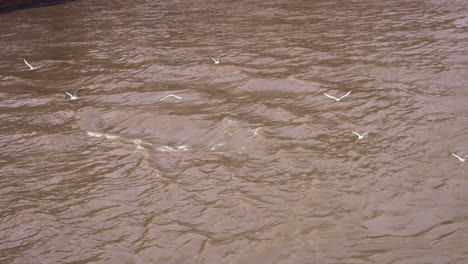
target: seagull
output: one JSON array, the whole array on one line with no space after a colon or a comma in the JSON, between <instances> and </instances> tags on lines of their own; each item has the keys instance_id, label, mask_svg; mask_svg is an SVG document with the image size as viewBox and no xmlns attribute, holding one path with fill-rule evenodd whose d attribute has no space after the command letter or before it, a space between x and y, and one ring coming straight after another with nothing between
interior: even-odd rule
<instances>
[{"instance_id":1,"label":"seagull","mask_svg":"<svg viewBox=\"0 0 468 264\"><path fill-rule=\"evenodd\" d=\"M359 140L361 140L365 137L364 136L368 134L368 132L366 132L361 135L359 133L352 131L353 134L357 135Z\"/></svg>"},{"instance_id":2,"label":"seagull","mask_svg":"<svg viewBox=\"0 0 468 264\"><path fill-rule=\"evenodd\" d=\"M85 88L81 88L77 90L73 93L73 95L68 92L65 93L69 96L70 96L70 100L77 100L78 98L78 96L77 96L80 91L84 89Z\"/></svg>"},{"instance_id":3,"label":"seagull","mask_svg":"<svg viewBox=\"0 0 468 264\"><path fill-rule=\"evenodd\" d=\"M173 94L170 94L160 99L159 101L162 101L169 97L173 97L180 100L180 99L184 99L183 98Z\"/></svg>"},{"instance_id":4,"label":"seagull","mask_svg":"<svg viewBox=\"0 0 468 264\"><path fill-rule=\"evenodd\" d=\"M211 58L214 62L215 64L219 64L220 62L220 58L224 56L225 55L220 55L222 56L218 56L215 60L215 58Z\"/></svg>"},{"instance_id":5,"label":"seagull","mask_svg":"<svg viewBox=\"0 0 468 264\"><path fill-rule=\"evenodd\" d=\"M337 98L326 93L324 93L324 95L337 101L337 102L341 100L343 98L347 96L352 92L350 90L349 92L342 96L338 98Z\"/></svg>"},{"instance_id":6,"label":"seagull","mask_svg":"<svg viewBox=\"0 0 468 264\"><path fill-rule=\"evenodd\" d=\"M41 66L34 67L25 60L27 59L23 59L25 64L31 69L29 70L33 70L41 68L43 66L45 65L39 65Z\"/></svg>"},{"instance_id":7,"label":"seagull","mask_svg":"<svg viewBox=\"0 0 468 264\"><path fill-rule=\"evenodd\" d=\"M253 130L254 134L253 132L253 137L254 137L258 135L258 130L259 132L260 128L257 128Z\"/></svg>"},{"instance_id":8,"label":"seagull","mask_svg":"<svg viewBox=\"0 0 468 264\"><path fill-rule=\"evenodd\" d=\"M464 157L463 158L453 153L451 154L458 159L461 163L464 163L465 162L467 157L468 157L468 155Z\"/></svg>"}]
</instances>

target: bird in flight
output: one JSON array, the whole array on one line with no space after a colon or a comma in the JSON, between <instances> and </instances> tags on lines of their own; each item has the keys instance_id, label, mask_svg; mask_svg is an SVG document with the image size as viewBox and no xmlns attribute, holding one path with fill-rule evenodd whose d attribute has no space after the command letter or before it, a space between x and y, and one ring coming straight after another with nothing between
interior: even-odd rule
<instances>
[{"instance_id":1,"label":"bird in flight","mask_svg":"<svg viewBox=\"0 0 468 264\"><path fill-rule=\"evenodd\" d=\"M159 101L162 101L169 97L173 97L180 100L180 99L184 99L183 98L173 94L170 94L160 99Z\"/></svg>"},{"instance_id":2,"label":"bird in flight","mask_svg":"<svg viewBox=\"0 0 468 264\"><path fill-rule=\"evenodd\" d=\"M464 163L465 162L467 157L468 157L468 155L464 157L463 158L453 153L451 154L458 159L461 163Z\"/></svg>"},{"instance_id":3,"label":"bird in flight","mask_svg":"<svg viewBox=\"0 0 468 264\"><path fill-rule=\"evenodd\" d=\"M342 99L347 96L352 92L350 90L349 92L342 96L338 98L337 98L326 93L324 93L324 95L337 101L338 102Z\"/></svg>"},{"instance_id":4,"label":"bird in flight","mask_svg":"<svg viewBox=\"0 0 468 264\"><path fill-rule=\"evenodd\" d=\"M29 70L35 70L41 68L43 66L45 65L42 65L35 67L30 64L25 60L27 59L23 59L25 64L31 69Z\"/></svg>"},{"instance_id":5,"label":"bird in flight","mask_svg":"<svg viewBox=\"0 0 468 264\"><path fill-rule=\"evenodd\" d=\"M358 139L361 140L365 137L364 136L368 134L368 132L363 133L362 135L356 132L352 131L352 133L356 135L357 137L358 135Z\"/></svg>"},{"instance_id":6,"label":"bird in flight","mask_svg":"<svg viewBox=\"0 0 468 264\"><path fill-rule=\"evenodd\" d=\"M214 62L215 64L219 64L220 62L220 58L224 56L225 55L220 55L222 56L218 56L217 58L211 58Z\"/></svg>"},{"instance_id":7,"label":"bird in flight","mask_svg":"<svg viewBox=\"0 0 468 264\"><path fill-rule=\"evenodd\" d=\"M73 95L68 92L65 93L69 96L70 96L70 100L77 100L78 98L78 93L84 89L85 88L81 88L77 90L73 93Z\"/></svg>"}]
</instances>

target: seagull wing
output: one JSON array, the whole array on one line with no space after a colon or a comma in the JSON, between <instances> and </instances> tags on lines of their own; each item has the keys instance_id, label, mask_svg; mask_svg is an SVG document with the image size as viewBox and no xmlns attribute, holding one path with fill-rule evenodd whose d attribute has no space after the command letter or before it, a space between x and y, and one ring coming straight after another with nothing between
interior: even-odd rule
<instances>
[{"instance_id":1,"label":"seagull wing","mask_svg":"<svg viewBox=\"0 0 468 264\"><path fill-rule=\"evenodd\" d=\"M171 94L170 96L174 97L178 99L182 99L183 98L176 95Z\"/></svg>"},{"instance_id":2,"label":"seagull wing","mask_svg":"<svg viewBox=\"0 0 468 264\"><path fill-rule=\"evenodd\" d=\"M23 59L26 65L31 69L35 68L30 64L24 59Z\"/></svg>"},{"instance_id":3,"label":"seagull wing","mask_svg":"<svg viewBox=\"0 0 468 264\"><path fill-rule=\"evenodd\" d=\"M359 137L360 137L362 136L358 133L353 131L351 132Z\"/></svg>"},{"instance_id":4,"label":"seagull wing","mask_svg":"<svg viewBox=\"0 0 468 264\"><path fill-rule=\"evenodd\" d=\"M70 96L70 98L74 96L68 92L65 93L69 96Z\"/></svg>"},{"instance_id":5,"label":"seagull wing","mask_svg":"<svg viewBox=\"0 0 468 264\"><path fill-rule=\"evenodd\" d=\"M166 96L160 99L158 100L161 101L162 101L168 97L169 96Z\"/></svg>"},{"instance_id":6,"label":"seagull wing","mask_svg":"<svg viewBox=\"0 0 468 264\"><path fill-rule=\"evenodd\" d=\"M169 97L173 97L179 99L183 99L183 98L173 94L170 94L160 99L159 101L163 101L165 99Z\"/></svg>"},{"instance_id":7,"label":"seagull wing","mask_svg":"<svg viewBox=\"0 0 468 264\"><path fill-rule=\"evenodd\" d=\"M465 160L464 159L457 155L453 153L452 154L452 155L461 161Z\"/></svg>"},{"instance_id":8,"label":"seagull wing","mask_svg":"<svg viewBox=\"0 0 468 264\"><path fill-rule=\"evenodd\" d=\"M211 58L215 63L217 60L213 58Z\"/></svg>"},{"instance_id":9,"label":"seagull wing","mask_svg":"<svg viewBox=\"0 0 468 264\"><path fill-rule=\"evenodd\" d=\"M364 136L368 134L370 132L366 132L361 135Z\"/></svg>"},{"instance_id":10,"label":"seagull wing","mask_svg":"<svg viewBox=\"0 0 468 264\"><path fill-rule=\"evenodd\" d=\"M345 97L349 95L351 92L350 90L349 92L339 98L339 100L340 100Z\"/></svg>"},{"instance_id":11,"label":"seagull wing","mask_svg":"<svg viewBox=\"0 0 468 264\"><path fill-rule=\"evenodd\" d=\"M79 89L74 92L74 96L77 96L79 92L83 90L85 88L81 88Z\"/></svg>"},{"instance_id":12,"label":"seagull wing","mask_svg":"<svg viewBox=\"0 0 468 264\"><path fill-rule=\"evenodd\" d=\"M324 95L337 101L339 101L339 99L326 93L324 93Z\"/></svg>"}]
</instances>

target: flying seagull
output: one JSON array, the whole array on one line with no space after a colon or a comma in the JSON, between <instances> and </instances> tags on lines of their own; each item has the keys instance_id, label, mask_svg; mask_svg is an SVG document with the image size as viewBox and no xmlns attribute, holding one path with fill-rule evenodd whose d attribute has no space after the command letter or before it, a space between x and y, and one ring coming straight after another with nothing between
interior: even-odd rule
<instances>
[{"instance_id":1,"label":"flying seagull","mask_svg":"<svg viewBox=\"0 0 468 264\"><path fill-rule=\"evenodd\" d=\"M363 133L362 135L356 132L352 131L353 134L357 135L359 140L361 140L365 137L364 136L368 134L368 132Z\"/></svg>"},{"instance_id":2,"label":"flying seagull","mask_svg":"<svg viewBox=\"0 0 468 264\"><path fill-rule=\"evenodd\" d=\"M78 96L77 96L79 92L83 90L85 88L81 88L77 90L73 93L73 95L68 92L65 93L69 96L70 96L70 100L77 100L78 98Z\"/></svg>"},{"instance_id":3,"label":"flying seagull","mask_svg":"<svg viewBox=\"0 0 468 264\"><path fill-rule=\"evenodd\" d=\"M337 101L337 102L339 101L350 94L351 92L350 90L349 92L342 96L338 98L337 98L326 93L324 93L324 95Z\"/></svg>"},{"instance_id":4,"label":"flying seagull","mask_svg":"<svg viewBox=\"0 0 468 264\"><path fill-rule=\"evenodd\" d=\"M162 101L169 97L173 97L179 99L183 99L183 98L173 94L170 94L160 99L159 101Z\"/></svg>"},{"instance_id":5,"label":"flying seagull","mask_svg":"<svg viewBox=\"0 0 468 264\"><path fill-rule=\"evenodd\" d=\"M467 157L468 157L468 155L464 157L463 158L453 153L451 154L458 159L461 163L464 163L465 162Z\"/></svg>"},{"instance_id":6,"label":"flying seagull","mask_svg":"<svg viewBox=\"0 0 468 264\"><path fill-rule=\"evenodd\" d=\"M225 55L220 55L222 56L218 56L215 60L215 58L211 58L214 62L215 64L219 64L220 62L220 58L224 56Z\"/></svg>"},{"instance_id":7,"label":"flying seagull","mask_svg":"<svg viewBox=\"0 0 468 264\"><path fill-rule=\"evenodd\" d=\"M43 66L45 65L39 65L41 66L34 67L25 60L27 59L23 59L25 64L31 69L29 70L33 70L41 68Z\"/></svg>"}]
</instances>

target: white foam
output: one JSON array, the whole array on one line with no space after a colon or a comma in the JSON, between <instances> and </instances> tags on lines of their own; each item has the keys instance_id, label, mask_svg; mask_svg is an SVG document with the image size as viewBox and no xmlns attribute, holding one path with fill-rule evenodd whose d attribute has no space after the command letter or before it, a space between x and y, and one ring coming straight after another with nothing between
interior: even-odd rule
<instances>
[{"instance_id":1,"label":"white foam","mask_svg":"<svg viewBox=\"0 0 468 264\"><path fill-rule=\"evenodd\" d=\"M220 143L218 144L217 144L211 148L209 149L212 151L214 151L218 149L218 147L221 147L225 145L225 143Z\"/></svg>"},{"instance_id":2,"label":"white foam","mask_svg":"<svg viewBox=\"0 0 468 264\"><path fill-rule=\"evenodd\" d=\"M180 145L182 146L178 146L177 149L180 150L189 150L189 146L187 145Z\"/></svg>"},{"instance_id":3,"label":"white foam","mask_svg":"<svg viewBox=\"0 0 468 264\"><path fill-rule=\"evenodd\" d=\"M187 145L183 145L174 147L167 146L163 146L156 149L160 151L162 152L164 152L171 151L169 152L180 151L186 151L190 149L191 148Z\"/></svg>"},{"instance_id":4,"label":"white foam","mask_svg":"<svg viewBox=\"0 0 468 264\"><path fill-rule=\"evenodd\" d=\"M101 138L99 137L105 137L107 139L117 139L118 137L119 136L108 134L106 134L94 132L89 132L88 130L87 135L89 136Z\"/></svg>"}]
</instances>

